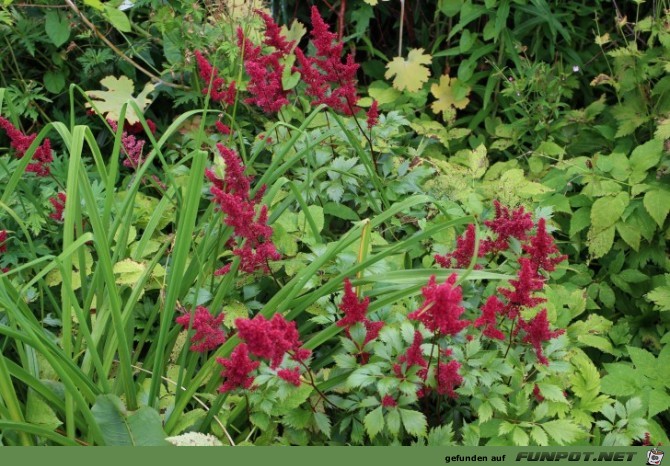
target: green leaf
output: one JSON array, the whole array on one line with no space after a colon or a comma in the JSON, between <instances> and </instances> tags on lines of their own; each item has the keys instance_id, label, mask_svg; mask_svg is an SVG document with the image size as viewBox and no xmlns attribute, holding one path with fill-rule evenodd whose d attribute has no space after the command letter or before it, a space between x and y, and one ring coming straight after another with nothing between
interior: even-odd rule
<instances>
[{"instance_id":1,"label":"green leaf","mask_svg":"<svg viewBox=\"0 0 670 466\"><path fill-rule=\"evenodd\" d=\"M646 210L661 228L670 210L670 191L659 189L655 190L649 191L644 195L643 203Z\"/></svg>"},{"instance_id":2,"label":"green leaf","mask_svg":"<svg viewBox=\"0 0 670 466\"><path fill-rule=\"evenodd\" d=\"M529 437L527 433L523 429L519 427L515 427L515 428L512 432L512 442L517 446L527 446L529 443Z\"/></svg>"},{"instance_id":3,"label":"green leaf","mask_svg":"<svg viewBox=\"0 0 670 466\"><path fill-rule=\"evenodd\" d=\"M583 433L579 426L573 422L568 420L554 420L541 424L542 427L552 440L561 445L570 444L583 435Z\"/></svg>"},{"instance_id":4,"label":"green leaf","mask_svg":"<svg viewBox=\"0 0 670 466\"><path fill-rule=\"evenodd\" d=\"M331 438L331 423L329 417L324 413L320 412L316 412L314 415L314 419L315 423L318 428L326 437Z\"/></svg>"},{"instance_id":5,"label":"green leaf","mask_svg":"<svg viewBox=\"0 0 670 466\"><path fill-rule=\"evenodd\" d=\"M545 446L549 445L548 438L545 432L542 428L538 426L534 426L530 432L530 437L540 446Z\"/></svg>"},{"instance_id":6,"label":"green leaf","mask_svg":"<svg viewBox=\"0 0 670 466\"><path fill-rule=\"evenodd\" d=\"M59 427L62 423L53 410L33 389L28 390L25 419L28 423L39 425L50 430L54 430Z\"/></svg>"},{"instance_id":7,"label":"green leaf","mask_svg":"<svg viewBox=\"0 0 670 466\"><path fill-rule=\"evenodd\" d=\"M627 346L627 349L632 362L639 371L644 375L651 378L655 378L657 373L658 365L656 359L653 354L643 349L631 346Z\"/></svg>"},{"instance_id":8,"label":"green leaf","mask_svg":"<svg viewBox=\"0 0 670 466\"><path fill-rule=\"evenodd\" d=\"M570 224L569 235L571 237L589 226L591 222L590 216L591 212L591 207L582 207L575 212L572 216Z\"/></svg>"},{"instance_id":9,"label":"green leaf","mask_svg":"<svg viewBox=\"0 0 670 466\"><path fill-rule=\"evenodd\" d=\"M543 397L550 401L554 401L564 403L568 403L563 393L563 391L559 386L543 382L540 382L537 384Z\"/></svg>"},{"instance_id":10,"label":"green leaf","mask_svg":"<svg viewBox=\"0 0 670 466\"><path fill-rule=\"evenodd\" d=\"M128 285L132 286L137 283L146 269L146 265L142 263L136 262L131 259L125 259L115 264L114 263L113 271L116 276L116 283L119 285Z\"/></svg>"},{"instance_id":11,"label":"green leaf","mask_svg":"<svg viewBox=\"0 0 670 466\"><path fill-rule=\"evenodd\" d=\"M384 429L384 418L382 409L381 405L366 415L364 419L364 425L369 436L372 439L380 432Z\"/></svg>"},{"instance_id":12,"label":"green leaf","mask_svg":"<svg viewBox=\"0 0 670 466\"><path fill-rule=\"evenodd\" d=\"M661 286L654 289L645 295L646 299L653 302L659 311L670 311L670 285L664 285L666 286Z\"/></svg>"},{"instance_id":13,"label":"green leaf","mask_svg":"<svg viewBox=\"0 0 670 466\"><path fill-rule=\"evenodd\" d=\"M386 423L388 431L394 436L397 436L400 430L401 422L399 410L393 408L388 411L386 415Z\"/></svg>"},{"instance_id":14,"label":"green leaf","mask_svg":"<svg viewBox=\"0 0 670 466\"><path fill-rule=\"evenodd\" d=\"M663 141L658 139L653 139L635 148L632 153L630 159L631 169L635 172L645 172L658 164L663 150Z\"/></svg>"},{"instance_id":15,"label":"green leaf","mask_svg":"<svg viewBox=\"0 0 670 466\"><path fill-rule=\"evenodd\" d=\"M345 220L358 221L361 219L356 212L352 209L342 204L331 202L324 205L323 212L325 214L337 217Z\"/></svg>"},{"instance_id":16,"label":"green leaf","mask_svg":"<svg viewBox=\"0 0 670 466\"><path fill-rule=\"evenodd\" d=\"M167 445L165 432L163 430L160 415L152 408L145 406L132 413L127 411L121 399L114 395L99 395L91 411L103 435L106 446L154 446Z\"/></svg>"},{"instance_id":17,"label":"green leaf","mask_svg":"<svg viewBox=\"0 0 670 466\"><path fill-rule=\"evenodd\" d=\"M634 226L629 225L619 221L616 225L616 229L621 237L633 250L638 251L640 246L641 236L639 229Z\"/></svg>"},{"instance_id":18,"label":"green leaf","mask_svg":"<svg viewBox=\"0 0 670 466\"><path fill-rule=\"evenodd\" d=\"M621 192L614 197L608 196L597 199L593 204L591 211L591 228L592 234L600 233L614 225L619 219L628 205L630 200L628 193Z\"/></svg>"},{"instance_id":19,"label":"green leaf","mask_svg":"<svg viewBox=\"0 0 670 466\"><path fill-rule=\"evenodd\" d=\"M614 239L615 229L614 224L608 228L599 232L589 231L588 239L589 241L589 252L592 257L596 259L605 255L612 247Z\"/></svg>"},{"instance_id":20,"label":"green leaf","mask_svg":"<svg viewBox=\"0 0 670 466\"><path fill-rule=\"evenodd\" d=\"M666 411L670 406L670 396L666 393L664 388L659 389L652 389L649 394L648 411L648 417L651 418L662 412Z\"/></svg>"},{"instance_id":21,"label":"green leaf","mask_svg":"<svg viewBox=\"0 0 670 466\"><path fill-rule=\"evenodd\" d=\"M115 28L121 32L131 32L131 26L130 22L128 18L124 12L116 8L110 6L104 3L104 15L112 25Z\"/></svg>"},{"instance_id":22,"label":"green leaf","mask_svg":"<svg viewBox=\"0 0 670 466\"><path fill-rule=\"evenodd\" d=\"M450 424L435 427L430 430L427 437L427 446L449 446L454 444L453 438L454 434L453 428L451 422Z\"/></svg>"},{"instance_id":23,"label":"green leaf","mask_svg":"<svg viewBox=\"0 0 670 466\"><path fill-rule=\"evenodd\" d=\"M493 415L493 409L491 405L485 400L479 407L477 411L478 417L481 424L491 419Z\"/></svg>"},{"instance_id":24,"label":"green leaf","mask_svg":"<svg viewBox=\"0 0 670 466\"><path fill-rule=\"evenodd\" d=\"M66 17L59 12L54 10L50 10L46 12L45 19L45 30L47 36L56 47L59 47L66 42L67 42L70 36L70 29L69 22Z\"/></svg>"},{"instance_id":25,"label":"green leaf","mask_svg":"<svg viewBox=\"0 0 670 466\"><path fill-rule=\"evenodd\" d=\"M422 437L426 435L427 423L425 416L423 413L416 411L404 409L399 409L403 425L406 431L411 435Z\"/></svg>"}]
</instances>

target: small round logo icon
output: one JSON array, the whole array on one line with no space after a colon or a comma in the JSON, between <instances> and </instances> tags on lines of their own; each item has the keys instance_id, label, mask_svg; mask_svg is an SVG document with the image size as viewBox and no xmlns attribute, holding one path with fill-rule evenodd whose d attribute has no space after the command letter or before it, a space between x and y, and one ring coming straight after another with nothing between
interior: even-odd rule
<instances>
[{"instance_id":1,"label":"small round logo icon","mask_svg":"<svg viewBox=\"0 0 670 466\"><path fill-rule=\"evenodd\" d=\"M647 452L647 465L659 466L661 464L664 454L664 452L657 449L658 448L653 448L653 449Z\"/></svg>"}]
</instances>

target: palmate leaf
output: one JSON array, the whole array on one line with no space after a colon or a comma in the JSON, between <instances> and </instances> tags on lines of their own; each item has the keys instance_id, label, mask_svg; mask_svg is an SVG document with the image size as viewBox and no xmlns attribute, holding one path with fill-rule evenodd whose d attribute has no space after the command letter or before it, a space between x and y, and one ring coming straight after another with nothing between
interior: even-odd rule
<instances>
[{"instance_id":1,"label":"palmate leaf","mask_svg":"<svg viewBox=\"0 0 670 466\"><path fill-rule=\"evenodd\" d=\"M100 81L101 85L109 90L104 91L94 90L85 92L95 103L96 109L107 118L115 121L119 120L122 106L131 101L135 102L140 109L144 110L152 100L148 96L154 89L154 85L148 82L142 91L137 97L133 97L134 89L134 83L127 77L123 76L119 78L111 76L107 76ZM129 104L126 109L125 119L128 123L133 124L140 121L134 109ZM87 102L85 107L90 108L93 107Z\"/></svg>"},{"instance_id":2,"label":"palmate leaf","mask_svg":"<svg viewBox=\"0 0 670 466\"><path fill-rule=\"evenodd\" d=\"M467 96L470 92L471 88L463 84L456 78L451 79L448 75L442 75L438 84L431 85L431 93L437 100L430 106L435 114L442 112L444 121L452 121L456 114L455 109L464 109L470 101Z\"/></svg>"},{"instance_id":3,"label":"palmate leaf","mask_svg":"<svg viewBox=\"0 0 670 466\"><path fill-rule=\"evenodd\" d=\"M430 70L425 66L431 63L432 59L431 55L424 54L424 48L410 50L407 60L400 57L395 57L392 61L387 64L387 70L385 74L385 78L389 79L395 76L393 83L393 87L399 90L406 90L410 92L417 92L423 86L430 76Z\"/></svg>"}]
</instances>

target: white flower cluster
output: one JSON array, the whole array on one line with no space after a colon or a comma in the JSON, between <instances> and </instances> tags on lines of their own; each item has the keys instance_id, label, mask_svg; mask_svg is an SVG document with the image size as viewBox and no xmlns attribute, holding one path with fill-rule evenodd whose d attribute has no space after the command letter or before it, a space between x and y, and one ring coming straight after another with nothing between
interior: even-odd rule
<instances>
[{"instance_id":1,"label":"white flower cluster","mask_svg":"<svg viewBox=\"0 0 670 466\"><path fill-rule=\"evenodd\" d=\"M222 446L222 443L214 436L197 432L189 432L181 435L167 438L165 439L173 445L178 446Z\"/></svg>"}]
</instances>

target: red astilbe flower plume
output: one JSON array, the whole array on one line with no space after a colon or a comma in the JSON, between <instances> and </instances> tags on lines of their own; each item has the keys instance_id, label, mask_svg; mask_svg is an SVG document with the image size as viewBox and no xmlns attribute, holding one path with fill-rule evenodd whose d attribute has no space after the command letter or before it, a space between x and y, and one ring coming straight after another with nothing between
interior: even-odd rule
<instances>
[{"instance_id":1,"label":"red astilbe flower plume","mask_svg":"<svg viewBox=\"0 0 670 466\"><path fill-rule=\"evenodd\" d=\"M550 272L554 271L557 264L567 259L567 255L560 255L553 238L546 230L546 222L544 218L540 218L537 225L537 230L535 235L531 237L528 243L523 245L523 250L530 255L530 259L539 273L540 269Z\"/></svg>"},{"instance_id":2,"label":"red astilbe flower plume","mask_svg":"<svg viewBox=\"0 0 670 466\"><path fill-rule=\"evenodd\" d=\"M50 165L53 159L50 142L49 138L45 138L40 146L36 150L30 163L26 166L26 172L33 173L40 177L45 177L50 175ZM26 135L16 128L13 124L3 117L0 117L0 128L4 129L10 140L10 146L15 149L17 158L23 158L29 147L37 136L36 134Z\"/></svg>"},{"instance_id":3,"label":"red astilbe flower plume","mask_svg":"<svg viewBox=\"0 0 670 466\"><path fill-rule=\"evenodd\" d=\"M457 278L457 274L452 274L443 284L437 285L435 275L431 276L428 285L422 289L422 293L425 299L424 304L420 309L408 315L410 319L417 320L423 323L427 328L433 332L438 332L442 335L456 335L471 323L467 320L458 320L465 309L460 305L462 301L462 291L460 286L454 286Z\"/></svg>"},{"instance_id":4,"label":"red astilbe flower plume","mask_svg":"<svg viewBox=\"0 0 670 466\"><path fill-rule=\"evenodd\" d=\"M259 315L251 319L240 318L235 321L239 337L246 342L251 353L258 357L269 360L271 368L275 369L280 365L285 355L290 351L292 360L303 361L310 357L311 351L303 348L296 325L294 321L288 322L281 314L275 314L271 320L267 320L264 316Z\"/></svg>"},{"instance_id":5,"label":"red astilbe flower plume","mask_svg":"<svg viewBox=\"0 0 670 466\"><path fill-rule=\"evenodd\" d=\"M421 349L421 345L423 342L423 338L420 332L417 329L414 334L414 338L412 344L403 355L400 355L397 359L397 363L393 365L393 369L396 376L401 379L405 378L404 373L412 367L416 366L420 368L417 373L418 376L425 379L427 375L428 362L426 360ZM406 369L404 372L401 364L405 364Z\"/></svg>"},{"instance_id":6,"label":"red astilbe flower plume","mask_svg":"<svg viewBox=\"0 0 670 466\"><path fill-rule=\"evenodd\" d=\"M307 57L298 47L295 52L299 66L295 68L301 73L302 79L307 85L306 94L313 97L312 105L324 104L337 112L347 115L351 115L355 112L358 99L356 92L356 74L359 67L354 61L353 55L349 54L343 64L341 60L343 44L336 41L336 34L330 32L328 26L320 15L317 7L313 6L311 12L312 27L311 35L313 44L316 50L316 57Z\"/></svg>"},{"instance_id":7,"label":"red astilbe flower plume","mask_svg":"<svg viewBox=\"0 0 670 466\"><path fill-rule=\"evenodd\" d=\"M142 139L138 139L134 134L130 134L124 130L121 137L122 149L127 158L123 161L123 165L130 168L138 169L144 163L143 150L146 141ZM111 120L106 120L115 133L118 128L118 122Z\"/></svg>"},{"instance_id":8,"label":"red astilbe flower plume","mask_svg":"<svg viewBox=\"0 0 670 466\"><path fill-rule=\"evenodd\" d=\"M268 219L267 206L262 206L256 215L256 205L265 190L261 189L254 199L250 199L250 188L251 178L244 174L244 168L236 152L218 143L217 148L226 165L225 177L222 181L210 170L206 170L206 176L213 184L209 191L214 195L214 201L226 215L224 221L228 225L232 227L237 238L230 241L229 246L233 248L233 254L240 257L240 270L246 273L252 273L258 269L269 273L268 260L277 260L282 258L271 241L273 230L267 223ZM216 276L227 273L230 269L230 263L215 272Z\"/></svg>"},{"instance_id":9,"label":"red astilbe flower plume","mask_svg":"<svg viewBox=\"0 0 670 466\"><path fill-rule=\"evenodd\" d=\"M49 201L52 205L55 211L48 216L59 223L63 221L64 210L66 201L66 194L61 192L56 195L57 196L52 196Z\"/></svg>"},{"instance_id":10,"label":"red astilbe flower plume","mask_svg":"<svg viewBox=\"0 0 670 466\"><path fill-rule=\"evenodd\" d=\"M536 268L530 259L523 257L519 259L521 267L518 273L518 279L509 281L513 287L512 289L498 288L499 292L509 300L505 306L504 312L507 316L512 319L517 317L522 307L532 308L546 301L544 298L537 297L533 296L535 292L543 289L544 280L538 277Z\"/></svg>"},{"instance_id":11,"label":"red astilbe flower plume","mask_svg":"<svg viewBox=\"0 0 670 466\"><path fill-rule=\"evenodd\" d=\"M534 223L530 213L526 212L522 206L513 211L496 200L494 200L495 214L495 219L484 222L496 235L496 240L486 240L482 241L482 249L486 251L495 253L507 250L509 247L509 241L512 237L522 241L526 239L529 232L533 227Z\"/></svg>"},{"instance_id":12,"label":"red astilbe flower plume","mask_svg":"<svg viewBox=\"0 0 670 466\"><path fill-rule=\"evenodd\" d=\"M7 231L5 230L0 230L0 253L3 253L7 251L7 247L6 243L7 239Z\"/></svg>"},{"instance_id":13,"label":"red astilbe flower plume","mask_svg":"<svg viewBox=\"0 0 670 466\"><path fill-rule=\"evenodd\" d=\"M196 332L191 338L191 351L203 353L217 348L226 341L226 333L220 328L224 318L224 314L222 313L215 317L210 312L206 307L201 306L197 306L194 314L185 314L176 318L176 322L186 329L190 326Z\"/></svg>"},{"instance_id":14,"label":"red astilbe flower plume","mask_svg":"<svg viewBox=\"0 0 670 466\"><path fill-rule=\"evenodd\" d=\"M532 394L540 404L545 399L543 395L541 393L539 386L536 384L535 383Z\"/></svg>"},{"instance_id":15,"label":"red astilbe flower plume","mask_svg":"<svg viewBox=\"0 0 670 466\"><path fill-rule=\"evenodd\" d=\"M454 389L462 383L463 379L459 372L461 366L459 362L453 360L447 363L439 363L437 370L437 390L438 394L445 394L451 398L455 399L459 396L455 393Z\"/></svg>"},{"instance_id":16,"label":"red astilbe flower plume","mask_svg":"<svg viewBox=\"0 0 670 466\"><path fill-rule=\"evenodd\" d=\"M370 130L379 123L378 101L374 99L372 103L366 114L366 121L368 130Z\"/></svg>"},{"instance_id":17,"label":"red astilbe flower plume","mask_svg":"<svg viewBox=\"0 0 670 466\"><path fill-rule=\"evenodd\" d=\"M482 308L482 315L474 321L474 326L477 328L483 325L487 326L484 330L483 335L492 339L505 340L505 335L496 327L497 323L497 316L500 314L504 314L505 310L505 305L495 296L490 296Z\"/></svg>"},{"instance_id":18,"label":"red astilbe flower plume","mask_svg":"<svg viewBox=\"0 0 670 466\"><path fill-rule=\"evenodd\" d=\"M361 301L359 301L348 278L344 279L344 295L339 308L345 316L337 322L337 325L345 328L348 336L350 336L350 328L358 323L362 323L365 327L366 331L366 335L361 349L369 342L376 339L384 325L383 321L372 322L367 317L367 312L369 304L369 298L367 297ZM359 353L363 361L367 361L368 353Z\"/></svg>"},{"instance_id":19,"label":"red astilbe flower plume","mask_svg":"<svg viewBox=\"0 0 670 466\"><path fill-rule=\"evenodd\" d=\"M252 386L254 378L250 375L261 363L250 359L247 344L241 343L234 349L229 358L217 358L217 363L221 365L224 369L221 374L225 379L224 383L219 388L219 393L224 393L232 391L238 388L248 389Z\"/></svg>"},{"instance_id":20,"label":"red astilbe flower plume","mask_svg":"<svg viewBox=\"0 0 670 466\"><path fill-rule=\"evenodd\" d=\"M452 252L445 255L436 255L435 258L436 262L441 266L445 268L451 268L455 260L455 267L464 268L469 266L475 251L476 235L475 224L469 224L464 234L457 238L457 248ZM483 257L486 253L486 243L482 241L479 248L478 256Z\"/></svg>"},{"instance_id":21,"label":"red astilbe flower plume","mask_svg":"<svg viewBox=\"0 0 670 466\"><path fill-rule=\"evenodd\" d=\"M386 395L382 398L381 405L383 407L390 408L397 407L397 401L390 395Z\"/></svg>"},{"instance_id":22,"label":"red astilbe flower plume","mask_svg":"<svg viewBox=\"0 0 670 466\"><path fill-rule=\"evenodd\" d=\"M295 368L293 369L280 369L277 373L278 377L292 384L297 387L299 387L301 383L300 378L300 374L299 369Z\"/></svg>"},{"instance_id":23,"label":"red astilbe flower plume","mask_svg":"<svg viewBox=\"0 0 670 466\"><path fill-rule=\"evenodd\" d=\"M235 101L235 97L237 92L234 80L226 88L226 83L224 79L220 77L218 69L211 64L204 56L201 52L196 50L194 52L200 77L206 86L201 92L205 95L209 95L212 100L216 102L222 102L228 105L233 105Z\"/></svg>"},{"instance_id":24,"label":"red astilbe flower plume","mask_svg":"<svg viewBox=\"0 0 670 466\"><path fill-rule=\"evenodd\" d=\"M237 31L238 39L238 45L243 52L244 66L250 78L247 89L252 96L245 99L246 103L257 105L267 113L276 113L285 105L289 103L287 96L289 92L283 89L282 78L284 66L281 62L290 52L295 42L289 42L281 33L280 29L271 16L260 10L254 11L261 17L265 24L265 37L262 43L268 47L273 47L275 51L263 55L261 46L254 46L248 37L245 37L242 28L238 27Z\"/></svg>"},{"instance_id":25,"label":"red astilbe flower plume","mask_svg":"<svg viewBox=\"0 0 670 466\"><path fill-rule=\"evenodd\" d=\"M565 331L564 329L560 329L553 331L550 330L547 318L547 310L544 309L528 322L520 321L520 325L526 334L523 339L523 343L530 343L535 350L535 353L538 359L541 364L548 365L548 359L543 355L542 344L544 342L562 335Z\"/></svg>"}]
</instances>

